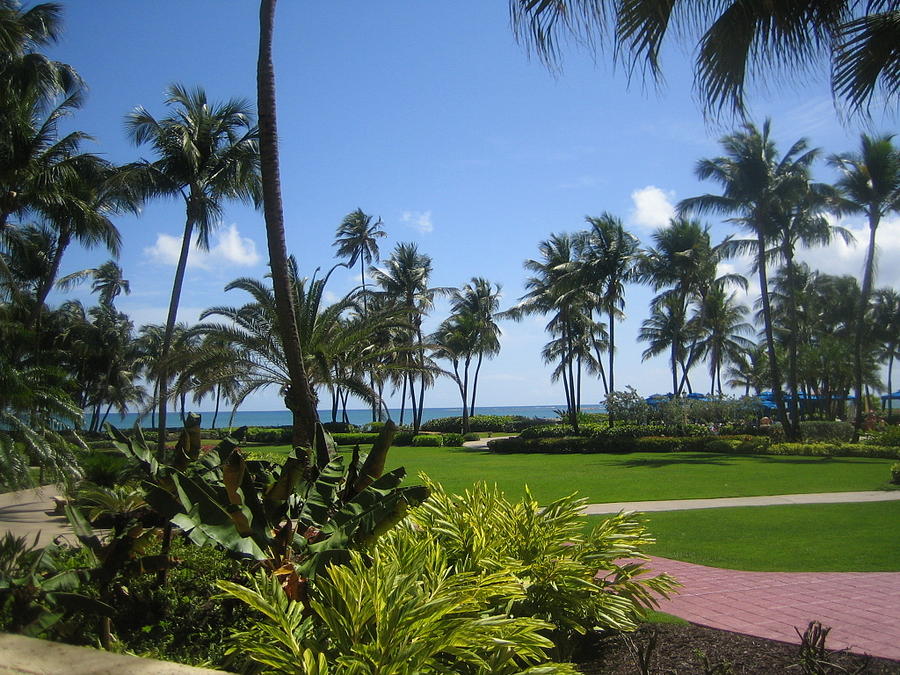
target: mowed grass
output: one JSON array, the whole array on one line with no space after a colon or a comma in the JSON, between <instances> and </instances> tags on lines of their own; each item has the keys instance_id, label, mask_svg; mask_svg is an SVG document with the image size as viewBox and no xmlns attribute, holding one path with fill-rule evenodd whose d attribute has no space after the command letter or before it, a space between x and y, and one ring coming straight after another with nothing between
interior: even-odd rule
<instances>
[{"instance_id":1,"label":"mowed grass","mask_svg":"<svg viewBox=\"0 0 900 675\"><path fill-rule=\"evenodd\" d=\"M388 456L387 469L405 466L411 481L422 471L451 492L460 493L477 481L496 483L512 498L520 497L526 484L540 501L545 502L576 492L593 503L626 501L720 497L888 489L892 460L863 458L835 458L729 455L709 453L655 453L559 455L531 454L500 455L460 448L428 448L394 447ZM288 446L251 447L246 450L285 455L290 451Z\"/></svg>"},{"instance_id":2,"label":"mowed grass","mask_svg":"<svg viewBox=\"0 0 900 675\"><path fill-rule=\"evenodd\" d=\"M647 513L645 517L650 531L658 542L646 549L646 553L708 566L751 571L858 572L900 571L900 540L897 536L897 525L900 521L900 501L884 502L720 508ZM589 516L588 521L592 528L603 516Z\"/></svg>"}]
</instances>

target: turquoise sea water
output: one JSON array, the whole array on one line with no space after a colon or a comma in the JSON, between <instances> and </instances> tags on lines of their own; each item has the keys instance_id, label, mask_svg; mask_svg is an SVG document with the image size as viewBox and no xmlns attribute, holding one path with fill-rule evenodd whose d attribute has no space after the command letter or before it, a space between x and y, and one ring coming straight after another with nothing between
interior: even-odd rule
<instances>
[{"instance_id":1,"label":"turquoise sea water","mask_svg":"<svg viewBox=\"0 0 900 675\"><path fill-rule=\"evenodd\" d=\"M234 415L233 426L257 426L262 427L291 425L291 416L286 410L270 411L239 411ZM565 404L541 406L508 406L480 407L476 408L476 414L485 415L515 415L528 417L549 418L557 417L555 410L564 409ZM459 407L449 408L425 408L423 412L423 421L444 417L459 416L463 413ZM372 413L370 409L354 409L347 411L350 422L359 426L372 421ZM132 427L138 419L138 414L130 413L124 416L111 414L106 421L118 427ZM230 411L220 411L216 419L216 428L228 426ZM213 422L213 413L209 411L201 411L202 418L201 425L205 428L211 427ZM167 417L168 427L177 426L181 421L178 413L170 411ZM583 406L583 412L604 412L603 406ZM318 411L323 422L331 420L331 409ZM392 420L399 423L400 419L400 409L390 409ZM141 425L145 428L151 427L151 419L148 414L141 419ZM410 423L411 417L408 408L404 416L404 423Z\"/></svg>"}]
</instances>

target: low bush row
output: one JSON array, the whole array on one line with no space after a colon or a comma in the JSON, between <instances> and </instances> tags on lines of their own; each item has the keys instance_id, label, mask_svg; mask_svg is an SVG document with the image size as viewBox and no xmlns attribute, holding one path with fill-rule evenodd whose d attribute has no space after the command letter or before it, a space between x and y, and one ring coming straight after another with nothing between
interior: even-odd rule
<instances>
[{"instance_id":1,"label":"low bush row","mask_svg":"<svg viewBox=\"0 0 900 675\"><path fill-rule=\"evenodd\" d=\"M638 424L620 423L610 426L605 423L588 423L579 426L579 436L597 439L634 439L647 436L688 437L707 435L710 431L705 425L697 424L672 425L666 424ZM558 438L571 437L576 435L572 426L568 424L545 424L527 428L520 433L520 438Z\"/></svg>"},{"instance_id":2,"label":"low bush row","mask_svg":"<svg viewBox=\"0 0 900 675\"><path fill-rule=\"evenodd\" d=\"M884 458L900 458L900 450L892 447L867 444L835 443L772 443L768 438L757 436L708 436L693 437L647 436L637 438L583 437L545 438L524 438L496 439L488 442L489 450L498 453L549 453L556 454L581 453L679 452L687 451L744 454L792 455L809 456L850 456Z\"/></svg>"},{"instance_id":3,"label":"low bush row","mask_svg":"<svg viewBox=\"0 0 900 675\"><path fill-rule=\"evenodd\" d=\"M502 432L517 433L529 427L544 423L548 420L518 416L480 415L474 415L469 418L470 431L477 432ZM422 430L442 433L449 432L461 432L463 421L461 416L454 417L436 418L425 422L422 426Z\"/></svg>"}]
</instances>

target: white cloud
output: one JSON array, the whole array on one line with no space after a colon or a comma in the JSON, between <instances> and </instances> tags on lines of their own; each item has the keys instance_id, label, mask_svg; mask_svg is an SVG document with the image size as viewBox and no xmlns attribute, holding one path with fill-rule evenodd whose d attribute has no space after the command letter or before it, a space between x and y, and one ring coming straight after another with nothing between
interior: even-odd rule
<instances>
[{"instance_id":1,"label":"white cloud","mask_svg":"<svg viewBox=\"0 0 900 675\"><path fill-rule=\"evenodd\" d=\"M838 239L828 246L800 250L797 257L812 268L831 275L849 275L858 278L861 283L869 235L868 227L864 224L851 224L846 220L841 223L855 236L856 244L845 244L842 239ZM874 287L889 287L900 288L900 267L897 263L900 258L900 218L883 219L876 233L877 259L877 272Z\"/></svg>"},{"instance_id":2,"label":"white cloud","mask_svg":"<svg viewBox=\"0 0 900 675\"><path fill-rule=\"evenodd\" d=\"M409 226L423 234L429 233L433 231L432 215L430 210L422 212L418 211L404 211L401 216L401 222Z\"/></svg>"},{"instance_id":3,"label":"white cloud","mask_svg":"<svg viewBox=\"0 0 900 675\"><path fill-rule=\"evenodd\" d=\"M206 270L224 264L248 267L258 264L261 258L257 251L255 242L251 239L240 235L236 223L215 234L215 242L207 252L193 246L188 257L188 266ZM144 254L157 264L177 265L183 238L159 233L155 244L144 249Z\"/></svg>"},{"instance_id":4,"label":"white cloud","mask_svg":"<svg viewBox=\"0 0 900 675\"><path fill-rule=\"evenodd\" d=\"M648 228L664 227L675 214L675 208L672 202L674 195L673 191L666 192L659 188L652 185L636 190L630 194L635 207L630 214L631 223Z\"/></svg>"}]
</instances>

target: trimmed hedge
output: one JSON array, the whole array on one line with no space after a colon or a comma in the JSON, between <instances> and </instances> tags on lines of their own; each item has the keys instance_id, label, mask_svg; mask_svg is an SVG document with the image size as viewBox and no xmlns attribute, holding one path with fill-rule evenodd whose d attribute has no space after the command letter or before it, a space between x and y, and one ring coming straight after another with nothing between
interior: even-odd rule
<instances>
[{"instance_id":1,"label":"trimmed hedge","mask_svg":"<svg viewBox=\"0 0 900 675\"><path fill-rule=\"evenodd\" d=\"M413 437L412 444L415 447L441 447L443 442L442 436L437 434L421 434Z\"/></svg>"},{"instance_id":2,"label":"trimmed hedge","mask_svg":"<svg viewBox=\"0 0 900 675\"><path fill-rule=\"evenodd\" d=\"M520 416L475 415L469 418L470 431L479 432L519 432L526 428L548 422L543 419ZM437 418L425 422L422 426L422 430L443 433L459 433L462 429L462 416Z\"/></svg>"},{"instance_id":3,"label":"trimmed hedge","mask_svg":"<svg viewBox=\"0 0 900 675\"><path fill-rule=\"evenodd\" d=\"M355 432L353 433L333 433L332 437L338 445L358 445L373 444L378 437L379 433L371 433Z\"/></svg>"},{"instance_id":4,"label":"trimmed hedge","mask_svg":"<svg viewBox=\"0 0 900 675\"><path fill-rule=\"evenodd\" d=\"M886 458L900 458L900 450L891 447L857 444L827 443L771 443L767 437L748 436L714 436L692 437L648 436L635 439L624 438L582 437L548 438L523 438L495 439L488 442L488 448L495 453L541 453L562 454L587 453L676 452L710 452L728 454L766 454L770 455L833 456Z\"/></svg>"},{"instance_id":5,"label":"trimmed hedge","mask_svg":"<svg viewBox=\"0 0 900 675\"><path fill-rule=\"evenodd\" d=\"M800 428L801 438L806 441L848 442L852 441L855 429L852 423L843 421L800 421Z\"/></svg>"},{"instance_id":6,"label":"trimmed hedge","mask_svg":"<svg viewBox=\"0 0 900 675\"><path fill-rule=\"evenodd\" d=\"M694 437L708 435L709 431L706 426L698 424L676 425L654 424L616 424L611 427L605 423L588 423L579 426L579 436L591 438L618 439L634 439L649 436L672 437ZM573 426L566 424L545 424L527 428L521 432L520 438L563 438L576 436Z\"/></svg>"},{"instance_id":7,"label":"trimmed hedge","mask_svg":"<svg viewBox=\"0 0 900 675\"><path fill-rule=\"evenodd\" d=\"M443 441L442 445L448 447L459 447L463 446L464 438L462 434L454 433L443 433L442 436Z\"/></svg>"}]
</instances>

